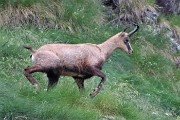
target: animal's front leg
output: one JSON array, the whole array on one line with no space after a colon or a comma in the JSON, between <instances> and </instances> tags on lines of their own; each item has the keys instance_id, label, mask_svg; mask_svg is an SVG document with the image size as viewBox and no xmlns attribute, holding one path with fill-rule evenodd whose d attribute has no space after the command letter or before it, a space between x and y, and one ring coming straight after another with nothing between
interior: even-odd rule
<instances>
[{"instance_id":1,"label":"animal's front leg","mask_svg":"<svg viewBox=\"0 0 180 120\"><path fill-rule=\"evenodd\" d=\"M92 68L92 70L94 74L94 75L98 76L102 78L99 84L98 85L93 91L90 95L91 97L95 97L100 91L102 87L104 82L106 81L106 77L104 73L102 72L100 72L102 71L97 68Z\"/></svg>"},{"instance_id":2,"label":"animal's front leg","mask_svg":"<svg viewBox=\"0 0 180 120\"><path fill-rule=\"evenodd\" d=\"M104 82L105 82L105 80L101 80L101 82L99 84L93 91L90 95L92 98L96 96L100 91L102 87Z\"/></svg>"}]
</instances>

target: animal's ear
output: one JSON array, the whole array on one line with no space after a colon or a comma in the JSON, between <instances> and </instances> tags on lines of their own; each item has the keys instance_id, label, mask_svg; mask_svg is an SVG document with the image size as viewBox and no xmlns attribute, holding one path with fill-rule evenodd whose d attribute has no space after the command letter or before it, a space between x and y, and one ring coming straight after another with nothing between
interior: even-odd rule
<instances>
[{"instance_id":1,"label":"animal's ear","mask_svg":"<svg viewBox=\"0 0 180 120\"><path fill-rule=\"evenodd\" d=\"M126 32L129 27L127 27L122 31L125 32Z\"/></svg>"},{"instance_id":2,"label":"animal's ear","mask_svg":"<svg viewBox=\"0 0 180 120\"><path fill-rule=\"evenodd\" d=\"M122 31L119 35L120 37L124 37L125 35L124 31L123 33Z\"/></svg>"}]
</instances>

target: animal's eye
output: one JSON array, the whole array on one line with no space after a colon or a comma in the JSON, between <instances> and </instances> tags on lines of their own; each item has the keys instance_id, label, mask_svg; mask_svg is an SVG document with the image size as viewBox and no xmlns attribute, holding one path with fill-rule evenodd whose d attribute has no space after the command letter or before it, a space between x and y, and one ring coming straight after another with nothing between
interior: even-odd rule
<instances>
[{"instance_id":1,"label":"animal's eye","mask_svg":"<svg viewBox=\"0 0 180 120\"><path fill-rule=\"evenodd\" d=\"M125 39L124 42L125 43L129 42L129 40L127 39Z\"/></svg>"}]
</instances>

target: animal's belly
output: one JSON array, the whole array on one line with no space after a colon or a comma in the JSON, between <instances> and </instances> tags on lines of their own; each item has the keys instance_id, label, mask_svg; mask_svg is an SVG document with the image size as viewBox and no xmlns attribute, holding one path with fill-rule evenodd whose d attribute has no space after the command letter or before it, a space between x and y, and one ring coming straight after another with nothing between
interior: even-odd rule
<instances>
[{"instance_id":1,"label":"animal's belly","mask_svg":"<svg viewBox=\"0 0 180 120\"><path fill-rule=\"evenodd\" d=\"M66 76L71 76L71 77L75 76L80 77L84 77L86 75L79 74L74 72L68 71L63 71L62 70L61 75Z\"/></svg>"}]
</instances>

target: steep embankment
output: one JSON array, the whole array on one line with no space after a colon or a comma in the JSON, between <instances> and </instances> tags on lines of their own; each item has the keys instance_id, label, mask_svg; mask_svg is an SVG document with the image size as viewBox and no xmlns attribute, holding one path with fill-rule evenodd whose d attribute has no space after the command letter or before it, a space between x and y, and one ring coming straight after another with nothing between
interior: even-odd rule
<instances>
[{"instance_id":1,"label":"steep embankment","mask_svg":"<svg viewBox=\"0 0 180 120\"><path fill-rule=\"evenodd\" d=\"M0 1L1 6L0 21L1 26L0 33L0 90L0 118L6 120L13 119L18 120L35 119L39 120L44 119L48 119L83 120L107 120L113 120L117 119L128 120L152 120L156 119L165 120L178 120L180 112L180 69L176 69L173 59L174 54L170 46L169 37L165 37L166 31L161 30L157 31L155 25L148 22L142 23L139 19L140 29L131 39L132 46L134 50L133 55L128 55L118 50L114 52L103 68L103 72L107 75L107 80L102 91L96 98L92 99L88 95L98 83L100 79L98 77L94 77L84 83L86 90L84 94L80 95L76 85L72 78L62 77L57 86L53 90L46 92L47 81L46 75L39 73L33 74L41 84L41 91L36 93L26 78L22 75L22 69L31 64L29 57L29 52L23 49L21 45L29 44L36 48L47 43L83 43L87 42L94 43L101 43L126 27L110 21L104 13L107 9L103 7L103 5L92 0L80 0L70 1L64 0L60 1L50 0L44 2L44 0L19 0L14 2ZM175 23L165 16L159 19L168 19L172 26ZM111 13L112 17L116 18L115 14ZM137 11L138 7L136 6L133 11ZM136 3L138 5L139 0L134 0ZM175 25L180 25L177 21Z\"/></svg>"}]
</instances>

